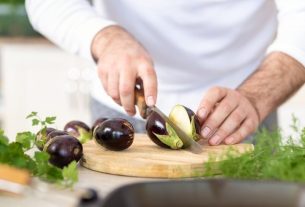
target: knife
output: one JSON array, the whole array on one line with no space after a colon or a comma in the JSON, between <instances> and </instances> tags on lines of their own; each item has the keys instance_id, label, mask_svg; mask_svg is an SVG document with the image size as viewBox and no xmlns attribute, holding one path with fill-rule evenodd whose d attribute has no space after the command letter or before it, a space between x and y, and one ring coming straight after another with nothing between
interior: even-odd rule
<instances>
[{"instance_id":1,"label":"knife","mask_svg":"<svg viewBox=\"0 0 305 207\"><path fill-rule=\"evenodd\" d=\"M165 121L167 123L173 128L183 143L183 148L193 153L198 154L203 153L202 146L195 141L190 137L181 129L164 114L158 107L154 106L151 107L147 106L145 101L144 94L143 82L140 78L136 80L135 89L135 103L139 109L140 115L143 119L147 119L151 113L153 111L159 114Z\"/></svg>"}]
</instances>

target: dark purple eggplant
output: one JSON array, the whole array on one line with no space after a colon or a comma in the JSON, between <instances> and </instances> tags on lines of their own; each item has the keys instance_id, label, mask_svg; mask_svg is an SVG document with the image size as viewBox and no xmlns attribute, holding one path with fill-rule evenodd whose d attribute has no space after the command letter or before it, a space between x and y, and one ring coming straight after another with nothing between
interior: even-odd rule
<instances>
[{"instance_id":1,"label":"dark purple eggplant","mask_svg":"<svg viewBox=\"0 0 305 207\"><path fill-rule=\"evenodd\" d=\"M42 151L44 146L47 141L47 138L48 134L55 130L57 130L49 127L41 129L38 133L37 131L35 142L35 144L40 151Z\"/></svg>"},{"instance_id":2,"label":"dark purple eggplant","mask_svg":"<svg viewBox=\"0 0 305 207\"><path fill-rule=\"evenodd\" d=\"M54 138L55 137L63 135L69 135L68 132L60 130L54 130L48 134L46 140L47 143L49 140Z\"/></svg>"},{"instance_id":3,"label":"dark purple eggplant","mask_svg":"<svg viewBox=\"0 0 305 207\"><path fill-rule=\"evenodd\" d=\"M102 118L98 118L97 121L96 119L91 128L92 133L93 132L96 126L99 125L105 121L109 119L108 118L100 117Z\"/></svg>"},{"instance_id":4,"label":"dark purple eggplant","mask_svg":"<svg viewBox=\"0 0 305 207\"><path fill-rule=\"evenodd\" d=\"M182 105L176 105L171 111L169 117L171 121L172 121L189 136L193 138L196 142L197 141L201 138L200 135L200 123L198 118L196 114L190 109Z\"/></svg>"},{"instance_id":5,"label":"dark purple eggplant","mask_svg":"<svg viewBox=\"0 0 305 207\"><path fill-rule=\"evenodd\" d=\"M174 130L158 113L152 112L149 116L146 123L146 130L148 135L154 143L162 147L165 147L173 149L178 149L183 148L183 143ZM172 110L168 118L173 122L190 137L197 141L200 139L200 125L199 120L195 113L190 109L182 105L176 105Z\"/></svg>"},{"instance_id":6,"label":"dark purple eggplant","mask_svg":"<svg viewBox=\"0 0 305 207\"><path fill-rule=\"evenodd\" d=\"M79 139L81 143L84 143L89 140L92 139L92 133L90 128L88 125L81 121L74 120L67 123L64 128L64 131L68 132L68 134Z\"/></svg>"},{"instance_id":7,"label":"dark purple eggplant","mask_svg":"<svg viewBox=\"0 0 305 207\"><path fill-rule=\"evenodd\" d=\"M118 151L126 149L132 145L134 138L134 129L131 123L124 119L118 118L112 118L114 119L109 119L105 121L101 124L96 127L93 133L93 136L97 143L106 148L110 150Z\"/></svg>"},{"instance_id":8,"label":"dark purple eggplant","mask_svg":"<svg viewBox=\"0 0 305 207\"><path fill-rule=\"evenodd\" d=\"M74 161L78 162L81 158L83 154L83 149L82 145L78 139L72 136L68 135L60 135L62 136L57 136L47 142L44 147L44 151L45 151L50 155L49 162L55 166L62 168L68 165L73 161Z\"/></svg>"},{"instance_id":9,"label":"dark purple eggplant","mask_svg":"<svg viewBox=\"0 0 305 207\"><path fill-rule=\"evenodd\" d=\"M162 147L174 149L178 149L182 148L183 144L182 142L170 125L166 123L164 119L157 113L153 111L154 112L151 112L147 120L146 124L146 128L147 134L154 143Z\"/></svg>"}]
</instances>

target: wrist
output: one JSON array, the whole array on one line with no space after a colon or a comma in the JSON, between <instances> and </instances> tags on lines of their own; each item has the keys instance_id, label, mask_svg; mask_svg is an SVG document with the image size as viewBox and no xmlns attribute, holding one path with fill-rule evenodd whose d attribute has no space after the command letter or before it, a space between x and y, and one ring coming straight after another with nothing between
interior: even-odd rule
<instances>
[{"instance_id":1,"label":"wrist","mask_svg":"<svg viewBox=\"0 0 305 207\"><path fill-rule=\"evenodd\" d=\"M101 30L97 33L93 39L91 46L91 52L92 56L96 63L97 62L98 62L100 56L104 49L111 40L111 38L113 38L123 31L126 31L121 27L116 25L113 25L106 27Z\"/></svg>"},{"instance_id":2,"label":"wrist","mask_svg":"<svg viewBox=\"0 0 305 207\"><path fill-rule=\"evenodd\" d=\"M305 70L302 64L301 65L298 61L286 54L281 52L273 52L268 55L257 70L236 89L251 102L253 106L256 110L260 121L263 121L272 111L286 100L304 83L305 79Z\"/></svg>"}]
</instances>

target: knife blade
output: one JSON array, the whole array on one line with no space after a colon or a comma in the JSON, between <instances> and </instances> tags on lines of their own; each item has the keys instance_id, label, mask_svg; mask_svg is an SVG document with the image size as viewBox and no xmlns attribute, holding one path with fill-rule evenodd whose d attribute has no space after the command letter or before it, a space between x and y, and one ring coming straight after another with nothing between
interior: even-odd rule
<instances>
[{"instance_id":1,"label":"knife blade","mask_svg":"<svg viewBox=\"0 0 305 207\"><path fill-rule=\"evenodd\" d=\"M183 148L195 154L199 154L203 152L202 147L200 144L195 141L190 137L172 121L170 120L168 116L163 113L159 108L155 106L149 107L146 104L144 96L144 92L143 83L141 79L137 79L135 87L135 102L138 107L140 114L143 119L147 119L148 117L151 113L153 111L159 114L165 121L167 123L173 128L183 143Z\"/></svg>"}]
</instances>

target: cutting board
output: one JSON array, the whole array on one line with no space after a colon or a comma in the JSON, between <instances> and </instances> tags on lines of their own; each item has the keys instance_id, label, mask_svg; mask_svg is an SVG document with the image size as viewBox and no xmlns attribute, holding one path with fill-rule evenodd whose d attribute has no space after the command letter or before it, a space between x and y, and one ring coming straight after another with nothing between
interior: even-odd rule
<instances>
[{"instance_id":1,"label":"cutting board","mask_svg":"<svg viewBox=\"0 0 305 207\"><path fill-rule=\"evenodd\" d=\"M83 145L84 155L81 163L85 167L100 172L118 175L142 177L161 178L177 178L196 177L203 176L205 171L205 163L209 162L216 163L225 159L228 154L228 151L233 152L237 155L254 149L253 144L244 144L228 145L210 146L206 144L202 144L203 152L200 154L194 154L185 150L174 150L162 148L158 146L149 139L146 134L135 134L135 138L133 144L128 149L121 151L110 151L92 141L87 142ZM213 173L217 173L217 168L215 168Z\"/></svg>"}]
</instances>

